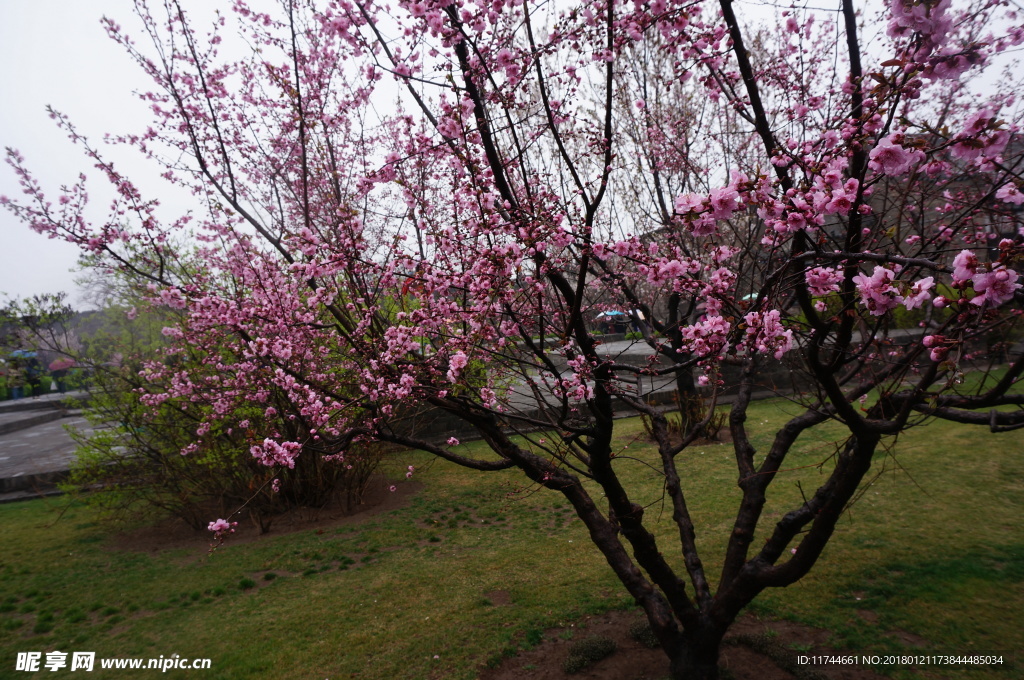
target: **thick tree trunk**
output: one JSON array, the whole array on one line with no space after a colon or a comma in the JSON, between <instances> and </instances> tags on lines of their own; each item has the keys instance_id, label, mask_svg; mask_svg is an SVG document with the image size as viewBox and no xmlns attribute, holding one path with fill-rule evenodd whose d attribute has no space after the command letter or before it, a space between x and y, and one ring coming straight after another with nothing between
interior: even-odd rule
<instances>
[{"instance_id":1,"label":"thick tree trunk","mask_svg":"<svg viewBox=\"0 0 1024 680\"><path fill-rule=\"evenodd\" d=\"M685 403L685 400L698 394L695 382L691 370L680 371L676 375L676 388L680 404Z\"/></svg>"},{"instance_id":2,"label":"thick tree trunk","mask_svg":"<svg viewBox=\"0 0 1024 680\"><path fill-rule=\"evenodd\" d=\"M717 680L719 655L722 633L706 631L699 631L693 634L686 635L676 654L670 654L670 677L674 680Z\"/></svg>"}]
</instances>

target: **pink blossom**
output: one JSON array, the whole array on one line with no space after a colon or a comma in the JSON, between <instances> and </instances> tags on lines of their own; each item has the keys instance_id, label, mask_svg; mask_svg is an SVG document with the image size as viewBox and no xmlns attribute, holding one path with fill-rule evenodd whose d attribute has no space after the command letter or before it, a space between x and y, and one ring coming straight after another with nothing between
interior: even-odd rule
<instances>
[{"instance_id":1,"label":"pink blossom","mask_svg":"<svg viewBox=\"0 0 1024 680\"><path fill-rule=\"evenodd\" d=\"M990 272L978 273L973 277L973 285L976 295L971 300L971 305L996 307L1012 299L1016 291L1022 287L1017 281L1018 277L1017 273L1007 269L1000 264Z\"/></svg>"},{"instance_id":2,"label":"pink blossom","mask_svg":"<svg viewBox=\"0 0 1024 680\"><path fill-rule=\"evenodd\" d=\"M962 134L970 136L976 136L987 130L993 121L995 115L991 108L986 107L976 112L970 116L965 124Z\"/></svg>"},{"instance_id":3,"label":"pink blossom","mask_svg":"<svg viewBox=\"0 0 1024 680\"><path fill-rule=\"evenodd\" d=\"M274 440L267 438L261 444L250 447L250 453L264 465L268 466L283 465L289 468L294 468L296 459L302 447L298 442L286 442L279 444Z\"/></svg>"},{"instance_id":4,"label":"pink blossom","mask_svg":"<svg viewBox=\"0 0 1024 680\"><path fill-rule=\"evenodd\" d=\"M951 145L950 150L951 155L962 160L968 161L976 159L980 157L984 150L984 144L976 139L969 138L963 139Z\"/></svg>"},{"instance_id":5,"label":"pink blossom","mask_svg":"<svg viewBox=\"0 0 1024 680\"><path fill-rule=\"evenodd\" d=\"M826 213L833 214L847 215L853 206L853 202L856 197L854 194L848 194L844 191L841 190L833 192L830 200L824 205Z\"/></svg>"},{"instance_id":6,"label":"pink blossom","mask_svg":"<svg viewBox=\"0 0 1024 680\"><path fill-rule=\"evenodd\" d=\"M787 214L786 223L787 226L786 231L791 232L795 232L804 228L807 224L806 218L802 212L796 211L792 211Z\"/></svg>"},{"instance_id":7,"label":"pink blossom","mask_svg":"<svg viewBox=\"0 0 1024 680\"><path fill-rule=\"evenodd\" d=\"M979 61L976 54L966 54L958 46L950 46L942 49L931 56L927 61L927 66L923 74L930 79L937 79L956 80L973 65Z\"/></svg>"},{"instance_id":8,"label":"pink blossom","mask_svg":"<svg viewBox=\"0 0 1024 680\"><path fill-rule=\"evenodd\" d=\"M683 328L681 332L683 343L691 353L702 357L719 354L724 347L731 327L728 321L720 316L709 316L694 324Z\"/></svg>"},{"instance_id":9,"label":"pink blossom","mask_svg":"<svg viewBox=\"0 0 1024 680\"><path fill-rule=\"evenodd\" d=\"M775 359L781 359L784 354L792 349L792 331L784 327L781 322L781 314L779 310L771 310L767 312L751 312L744 316L747 327L746 336L744 341L748 349L755 349L760 353L772 353Z\"/></svg>"},{"instance_id":10,"label":"pink blossom","mask_svg":"<svg viewBox=\"0 0 1024 680\"><path fill-rule=\"evenodd\" d=\"M160 290L158 294L161 303L173 309L182 309L186 306L186 302L180 291L174 288Z\"/></svg>"},{"instance_id":11,"label":"pink blossom","mask_svg":"<svg viewBox=\"0 0 1024 680\"><path fill-rule=\"evenodd\" d=\"M713 190L710 195L711 214L716 219L729 219L739 207L739 194L733 187L728 186L722 188Z\"/></svg>"},{"instance_id":12,"label":"pink blossom","mask_svg":"<svg viewBox=\"0 0 1024 680\"><path fill-rule=\"evenodd\" d=\"M953 23L946 13L950 3L949 0L941 0L935 3L915 2L907 2L903 0L893 0L890 6L892 19L888 27L888 34L892 37L905 36L914 33L920 34L926 41L929 46L941 44Z\"/></svg>"},{"instance_id":13,"label":"pink blossom","mask_svg":"<svg viewBox=\"0 0 1024 680\"><path fill-rule=\"evenodd\" d=\"M867 276L859 273L854 279L861 302L873 316L881 316L902 303L903 299L893 282L895 276L893 271L881 266L876 266L871 276Z\"/></svg>"},{"instance_id":14,"label":"pink blossom","mask_svg":"<svg viewBox=\"0 0 1024 680\"><path fill-rule=\"evenodd\" d=\"M1013 183L1006 183L999 188L995 194L995 198L999 199L1005 202L1012 203L1018 205L1024 203L1024 193Z\"/></svg>"},{"instance_id":15,"label":"pink blossom","mask_svg":"<svg viewBox=\"0 0 1024 680\"><path fill-rule=\"evenodd\" d=\"M457 379L461 372L468 364L468 358L464 352L460 351L451 356L449 363L449 368L447 374L449 380L453 382Z\"/></svg>"},{"instance_id":16,"label":"pink blossom","mask_svg":"<svg viewBox=\"0 0 1024 680\"><path fill-rule=\"evenodd\" d=\"M812 296L819 297L825 296L832 292L838 292L842 276L838 271L833 268L823 267L816 267L805 272L805 278L809 291Z\"/></svg>"},{"instance_id":17,"label":"pink blossom","mask_svg":"<svg viewBox=\"0 0 1024 680\"><path fill-rule=\"evenodd\" d=\"M950 347L946 344L947 340L946 337L941 335L927 335L922 340L922 345L930 350L929 353L930 360L938 362L944 360L948 354Z\"/></svg>"},{"instance_id":18,"label":"pink blossom","mask_svg":"<svg viewBox=\"0 0 1024 680\"><path fill-rule=\"evenodd\" d=\"M704 213L691 220L688 225L695 236L708 236L716 233L717 229L716 219L714 215L710 213Z\"/></svg>"},{"instance_id":19,"label":"pink blossom","mask_svg":"<svg viewBox=\"0 0 1024 680\"><path fill-rule=\"evenodd\" d=\"M497 394L490 388L485 387L480 389L480 397L482 402L489 408L495 408L497 405Z\"/></svg>"},{"instance_id":20,"label":"pink blossom","mask_svg":"<svg viewBox=\"0 0 1024 680\"><path fill-rule=\"evenodd\" d=\"M674 202L674 206L677 213L684 214L691 212L701 212L704 208L704 198L696 194L685 194L677 197Z\"/></svg>"},{"instance_id":21,"label":"pink blossom","mask_svg":"<svg viewBox=\"0 0 1024 680\"><path fill-rule=\"evenodd\" d=\"M223 519L217 519L217 520L210 522L208 526L208 530L214 532L220 532L227 531L231 529L231 524L227 520Z\"/></svg>"},{"instance_id":22,"label":"pink blossom","mask_svg":"<svg viewBox=\"0 0 1024 680\"><path fill-rule=\"evenodd\" d=\"M658 274L660 278L665 279L677 278L681 277L687 272L687 268L683 263L678 260L670 260L659 265L658 270Z\"/></svg>"},{"instance_id":23,"label":"pink blossom","mask_svg":"<svg viewBox=\"0 0 1024 680\"><path fill-rule=\"evenodd\" d=\"M962 250L953 260L954 271L953 272L953 279L954 285L961 285L967 283L974 275L979 266L979 262L977 257L971 250Z\"/></svg>"},{"instance_id":24,"label":"pink blossom","mask_svg":"<svg viewBox=\"0 0 1024 680\"><path fill-rule=\"evenodd\" d=\"M459 446L460 442L460 440L454 437L449 437L447 441L448 446L453 446L451 447Z\"/></svg>"},{"instance_id":25,"label":"pink blossom","mask_svg":"<svg viewBox=\"0 0 1024 680\"><path fill-rule=\"evenodd\" d=\"M907 295L904 298L903 305L909 310L917 308L928 300L930 292L934 285L934 277L926 277L914 283Z\"/></svg>"},{"instance_id":26,"label":"pink blossom","mask_svg":"<svg viewBox=\"0 0 1024 680\"><path fill-rule=\"evenodd\" d=\"M879 141L869 154L869 167L874 171L885 175L896 176L905 174L925 158L924 153L919 150L908 150L892 140L895 135L891 135Z\"/></svg>"}]
</instances>

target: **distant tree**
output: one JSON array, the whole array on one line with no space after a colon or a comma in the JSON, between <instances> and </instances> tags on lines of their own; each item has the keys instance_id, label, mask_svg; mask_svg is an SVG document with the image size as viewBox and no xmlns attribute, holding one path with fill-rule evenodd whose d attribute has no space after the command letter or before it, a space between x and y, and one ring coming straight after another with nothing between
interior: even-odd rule
<instances>
[{"instance_id":1,"label":"distant tree","mask_svg":"<svg viewBox=\"0 0 1024 680\"><path fill-rule=\"evenodd\" d=\"M169 223L58 111L52 115L111 181L118 195L108 222L87 221L85 182L65 188L51 204L15 150L7 153L28 198L4 203L35 230L77 243L104 262L151 283L147 298L182 315L164 334L205 364L147 364L146 404L178 399L193 405L206 428L247 430L257 441L250 453L266 466L292 466L312 442L356 457L355 442L381 441L414 447L475 470L518 469L536 484L565 495L623 585L644 610L677 678L714 678L721 639L738 613L764 589L792 585L813 568L879 451L908 428L937 417L1004 430L1024 425L1023 397L1015 390L1024 358L994 372L973 350L1019 316L1021 168L1019 69L976 96L969 80L1024 40L1017 10L998 2L892 2L881 17L859 16L853 0L829 10L789 9L743 23L732 2L571 3L403 1L394 6L336 0L322 7L292 0L269 16L236 1L232 9L249 46L243 59L222 59L224 16L203 38L176 1L158 18L139 4L147 48L107 19L108 31L154 80L152 127L115 138L163 164L167 180L192 189L198 212ZM702 554L686 488L688 451L704 422L691 422L680 440L669 436L665 417L635 394L636 375L676 377L682 390L706 389L706 421L723 389L736 390L728 416L741 494L723 556ZM765 517L767 497L797 439L824 423L841 423L846 433L823 463L818 487L776 520ZM785 365L806 389L793 397L805 407L759 449L746 413L756 387ZM615 415L622 408L648 415L660 451L652 487L627 487L619 472L637 463L618 448ZM588 322L609 308L645 312L650 362L637 367L608 354ZM411 436L398 420L413 405L428 405L459 418L488 444L493 455L471 458L456 446ZM277 393L286 395L303 427L266 436L238 418L240 404L265 406ZM185 231L198 240L201 265L182 280L164 274L180 252L167 242ZM903 343L887 337L894 313L941 308ZM643 507L659 497L671 506L677 536L655 536ZM963 372L974 367L982 376L962 384Z\"/></svg>"},{"instance_id":2,"label":"distant tree","mask_svg":"<svg viewBox=\"0 0 1024 680\"><path fill-rule=\"evenodd\" d=\"M0 326L3 330L2 341L5 352L36 349L40 345L45 348L65 348L75 344L75 338L69 326L75 315L75 311L67 301L67 295L63 293L31 296L25 299L7 298L0 307Z\"/></svg>"}]
</instances>

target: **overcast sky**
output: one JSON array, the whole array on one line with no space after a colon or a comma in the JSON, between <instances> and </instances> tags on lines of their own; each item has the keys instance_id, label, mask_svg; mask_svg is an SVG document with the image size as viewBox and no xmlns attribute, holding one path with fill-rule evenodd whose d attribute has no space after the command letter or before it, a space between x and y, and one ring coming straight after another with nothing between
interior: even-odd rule
<instances>
[{"instance_id":1,"label":"overcast sky","mask_svg":"<svg viewBox=\"0 0 1024 680\"><path fill-rule=\"evenodd\" d=\"M129 23L131 0L0 0L0 102L0 146L19 148L46 188L53 190L63 184L73 183L79 170L86 166L83 156L55 127L44 111L48 103L70 115L84 133L98 140L103 133L134 112L145 115L141 103L134 99L131 91L145 83L137 69L105 34L99 22L101 16L124 17L123 25ZM72 292L74 275L68 271L76 264L78 248L34 233L5 210L0 210L0 293L21 297L41 293ZM0 193L13 198L21 194L13 173L6 164L0 167Z\"/></svg>"}]
</instances>

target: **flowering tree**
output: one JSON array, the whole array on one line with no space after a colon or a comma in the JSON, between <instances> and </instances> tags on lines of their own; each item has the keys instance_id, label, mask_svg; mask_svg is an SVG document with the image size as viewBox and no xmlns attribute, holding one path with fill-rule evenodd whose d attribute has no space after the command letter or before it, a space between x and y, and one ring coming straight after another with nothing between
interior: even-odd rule
<instances>
[{"instance_id":1,"label":"flowering tree","mask_svg":"<svg viewBox=\"0 0 1024 680\"><path fill-rule=\"evenodd\" d=\"M178 399L203 419L197 439L214 427L248 431L252 455L267 466L293 466L311 442L325 442L341 465L362 440L409 445L481 472L513 468L569 500L612 569L644 610L671 663L673 677L715 678L719 643L732 620L760 591L794 583L813 567L881 447L909 427L937 417L1004 430L1024 425L1023 397L1011 390L1024 369L1024 359L962 387L960 375L977 364L978 344L1017 317L1020 213L1024 192L1016 81L972 95L970 79L1024 39L1019 17L996 0L964 4L894 0L881 16L868 19L848 0L829 11L783 10L759 27L739 20L731 0L562 3L404 0L391 9L371 1L284 2L273 17L235 1L232 10L249 47L245 59L221 58L224 17L202 38L177 2L169 0L159 16L137 3L149 45L143 49L110 20L107 30L153 78L151 128L114 138L163 164L168 181L190 188L202 210L169 223L59 112L52 115L109 178L118 194L108 221L86 220L84 179L49 203L16 151L7 152L28 199L3 202L37 231L75 242L110 265L149 282L149 303L182 311L187 321L164 328L174 351L204 352L210 369L199 376L168 361L147 363L148 404ZM636 375L674 376L681 391L701 390L711 406L725 388L736 391L728 414L741 495L724 553L705 563L684 489L688 449L704 423L691 423L681 440L670 437L665 418L635 393ZM622 408L648 414L658 444L656 491L671 505L677 536L656 536L644 515L645 490L625 485L614 416ZM772 524L762 516L769 491L799 436L830 421L846 429L818 488ZM759 452L745 414L764 373L786 364L807 388L793 398L805 406ZM611 308L635 310L651 360L638 367L607 353L588 321ZM412 435L401 417L423 405L454 415L487 443L492 454L474 458L448 443ZM234 419L238 403L264 404L272 393L288 395L302 431L263 432ZM163 275L180 253L167 245L184 232L195 238L203 266L176 280Z\"/></svg>"}]
</instances>

